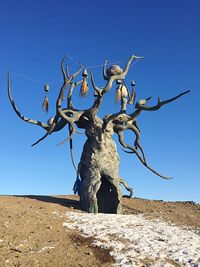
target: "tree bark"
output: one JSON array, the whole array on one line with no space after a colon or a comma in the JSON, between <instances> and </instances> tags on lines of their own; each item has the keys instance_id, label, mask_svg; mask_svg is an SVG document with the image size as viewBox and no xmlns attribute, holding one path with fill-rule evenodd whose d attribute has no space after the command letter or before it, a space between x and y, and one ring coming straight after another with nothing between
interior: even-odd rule
<instances>
[{"instance_id":1,"label":"tree bark","mask_svg":"<svg viewBox=\"0 0 200 267\"><path fill-rule=\"evenodd\" d=\"M81 184L80 200L82 209L88 212L93 213L121 213L122 201L122 194L120 186L119 169L119 158L116 145L112 138L113 132L113 128L111 125L105 129L103 129L103 123L100 119L97 122L86 129L86 134L88 138L84 146L81 158L79 165L79 171L81 179L82 185Z\"/></svg>"}]
</instances>

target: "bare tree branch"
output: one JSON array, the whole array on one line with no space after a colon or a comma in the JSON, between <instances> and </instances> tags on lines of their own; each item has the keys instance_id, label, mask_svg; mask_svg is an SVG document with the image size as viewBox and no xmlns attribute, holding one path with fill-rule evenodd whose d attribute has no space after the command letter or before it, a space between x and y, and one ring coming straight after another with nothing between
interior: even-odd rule
<instances>
[{"instance_id":1,"label":"bare tree branch","mask_svg":"<svg viewBox=\"0 0 200 267\"><path fill-rule=\"evenodd\" d=\"M82 69L82 67L80 64L80 69L75 73L72 75L67 79L67 77L64 67L64 61L65 57L64 57L61 63L61 69L63 76L63 84L60 90L59 95L56 102L56 106L57 114L58 112L61 116L60 112L62 109L62 107L61 106L64 95L65 90L67 86L68 85L69 85L76 76L79 75Z\"/></svg>"},{"instance_id":2,"label":"bare tree branch","mask_svg":"<svg viewBox=\"0 0 200 267\"><path fill-rule=\"evenodd\" d=\"M64 67L64 63L65 57L64 57L61 62L61 69L63 76L63 84L60 90L58 98L56 102L56 108L57 112L56 116L55 116L52 124L45 135L33 144L31 145L33 146L37 144L43 140L51 134L54 130L58 124L58 121L60 117L61 117L66 120L66 122L70 124L72 128L73 124L73 123L71 119L64 113L62 108L61 106L64 95L65 90L66 88L72 81L81 71L82 70L82 66L79 67L81 68L67 79L66 71L65 71Z\"/></svg>"},{"instance_id":3,"label":"bare tree branch","mask_svg":"<svg viewBox=\"0 0 200 267\"><path fill-rule=\"evenodd\" d=\"M22 115L16 106L12 96L11 94L10 77L10 72L8 72L8 96L12 106L18 117L24 121L32 124L37 125L41 127L46 130L47 130L51 127L49 125L40 121L31 119Z\"/></svg>"},{"instance_id":4,"label":"bare tree branch","mask_svg":"<svg viewBox=\"0 0 200 267\"><path fill-rule=\"evenodd\" d=\"M53 121L46 134L33 144L31 145L34 146L43 140L51 134L57 128L59 128L59 124L58 122L61 116L66 122L70 124L73 129L74 125L73 127L73 121L66 115L61 106L64 95L65 90L66 88L72 81L81 71L82 70L82 66L79 67L81 68L67 79L66 71L65 71L64 67L64 63L65 57L64 57L61 62L61 69L63 76L63 84L60 90L60 92L56 103L56 107L57 113L53 120Z\"/></svg>"},{"instance_id":5,"label":"bare tree branch","mask_svg":"<svg viewBox=\"0 0 200 267\"><path fill-rule=\"evenodd\" d=\"M48 132L42 137L34 143L30 146L35 146L36 145L43 140L53 132L56 125L56 124L54 121L48 130Z\"/></svg>"},{"instance_id":6,"label":"bare tree branch","mask_svg":"<svg viewBox=\"0 0 200 267\"><path fill-rule=\"evenodd\" d=\"M138 124L134 122L136 121L131 122L133 121L122 122L122 124L120 121L116 122L116 121L117 120L113 121L114 125L113 130L118 134L119 131L124 132L122 131L131 130L133 132L134 132L136 138L135 139L134 144L136 151L139 148L142 154L142 156L145 163L146 161L144 151L141 145L140 144L140 131L137 125ZM133 153L132 149L130 153ZM125 152L129 153L126 151L125 151Z\"/></svg>"},{"instance_id":7,"label":"bare tree branch","mask_svg":"<svg viewBox=\"0 0 200 267\"><path fill-rule=\"evenodd\" d=\"M125 148L127 148L131 150L133 154L134 153L136 154L138 158L144 166L154 173L158 176L164 179L172 179L172 177L167 177L160 174L147 164L144 160L139 154L137 150L133 147L125 143L124 140L123 131L119 131L117 132L120 144Z\"/></svg>"},{"instance_id":8,"label":"bare tree branch","mask_svg":"<svg viewBox=\"0 0 200 267\"><path fill-rule=\"evenodd\" d=\"M72 101L72 97L73 91L75 87L81 84L82 80L79 81L74 83L73 82L71 83L67 98L67 107L70 108L74 108L73 105Z\"/></svg>"},{"instance_id":9,"label":"bare tree branch","mask_svg":"<svg viewBox=\"0 0 200 267\"><path fill-rule=\"evenodd\" d=\"M167 104L173 101L174 101L184 95L190 92L190 90L186 90L188 91L185 91L174 97L164 101L161 101L159 97L158 96L158 100L157 105L149 107L145 105L147 104L145 103L140 103L140 100L137 104L136 102L136 107L138 110L153 111L160 109L162 106Z\"/></svg>"},{"instance_id":10,"label":"bare tree branch","mask_svg":"<svg viewBox=\"0 0 200 267\"><path fill-rule=\"evenodd\" d=\"M98 91L102 93L103 94L104 94L110 90L114 81L119 80L124 80L126 75L127 75L128 71L133 60L134 59L138 59L143 57L138 57L134 55L130 57L127 63L125 68L122 73L117 75L107 76L106 71L106 63L108 62L105 62L103 72L104 79L108 81L107 82L104 88L100 88L96 86L95 87L95 91Z\"/></svg>"},{"instance_id":11,"label":"bare tree branch","mask_svg":"<svg viewBox=\"0 0 200 267\"><path fill-rule=\"evenodd\" d=\"M109 79L106 72L107 66L107 62L109 61L105 61L104 65L103 66L103 74L104 80L108 80Z\"/></svg>"}]
</instances>

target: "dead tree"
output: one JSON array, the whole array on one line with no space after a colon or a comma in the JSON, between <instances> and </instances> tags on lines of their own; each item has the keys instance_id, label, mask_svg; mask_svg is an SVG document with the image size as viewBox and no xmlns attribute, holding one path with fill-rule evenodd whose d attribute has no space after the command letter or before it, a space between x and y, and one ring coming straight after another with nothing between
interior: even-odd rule
<instances>
[{"instance_id":1,"label":"dead tree","mask_svg":"<svg viewBox=\"0 0 200 267\"><path fill-rule=\"evenodd\" d=\"M132 90L130 94L125 82L125 78L134 59L140 58L133 55L129 59L124 69L122 69L117 65L113 65L107 69L107 61L103 67L103 77L105 81L105 88L100 88L95 84L92 72L90 72L91 83L94 89L94 100L93 104L90 108L83 110L76 109L73 104L72 97L74 88L81 83L81 92L84 96L87 92L87 71L84 70L80 81L74 82L74 79L80 75L82 70L82 65L76 73L70 75L67 66L65 70L64 58L61 63L61 67L63 78L63 83L56 102L56 115L46 123L23 116L17 108L11 95L10 86L10 74L8 77L8 95L13 108L17 115L24 121L39 126L45 130L47 133L31 146L33 146L37 144L53 133L57 132L67 126L69 130L69 135L70 149L72 149L72 137L77 131L77 127L85 130L86 139L77 172L80 177L78 188L76 183L74 191L79 191L81 205L82 209L88 212L95 213L101 212L108 213L120 213L122 206L122 196L120 184L123 184L132 196L132 190L123 179L119 177L119 157L115 141L113 139L113 135L117 134L119 141L125 152L135 154L141 163L152 172L162 178L167 179L171 177L166 177L160 174L147 163L143 149L140 143L140 130L137 123L137 117L144 111L154 111L188 93L189 90L162 102L159 97L155 106L148 106L147 103L151 97L139 101L135 104L135 108L131 114L126 113L127 104L134 105L135 97L135 84L132 80ZM121 101L121 108L119 112L114 114L106 115L101 119L96 115L106 94L112 87L115 80L117 84L116 99ZM124 141L124 132L130 130L135 138L134 145L130 145ZM65 95L67 95L67 106L62 108L63 100Z\"/></svg>"}]
</instances>

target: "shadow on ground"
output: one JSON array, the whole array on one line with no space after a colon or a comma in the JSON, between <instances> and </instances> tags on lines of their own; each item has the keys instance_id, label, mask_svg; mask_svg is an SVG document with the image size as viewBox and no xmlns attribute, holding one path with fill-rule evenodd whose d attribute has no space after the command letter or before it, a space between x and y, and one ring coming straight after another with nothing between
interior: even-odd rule
<instances>
[{"instance_id":1,"label":"shadow on ground","mask_svg":"<svg viewBox=\"0 0 200 267\"><path fill-rule=\"evenodd\" d=\"M71 208L71 207L75 209L80 209L79 200L61 196L62 197L57 196L53 196L29 195L17 195L14 197L21 197L25 198L34 199L43 202L58 204L63 206Z\"/></svg>"}]
</instances>

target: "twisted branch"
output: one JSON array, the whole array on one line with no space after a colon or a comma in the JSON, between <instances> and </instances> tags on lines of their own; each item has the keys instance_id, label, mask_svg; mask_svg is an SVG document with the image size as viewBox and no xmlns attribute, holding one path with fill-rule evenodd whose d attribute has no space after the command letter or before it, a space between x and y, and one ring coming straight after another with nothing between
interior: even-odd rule
<instances>
[{"instance_id":1,"label":"twisted branch","mask_svg":"<svg viewBox=\"0 0 200 267\"><path fill-rule=\"evenodd\" d=\"M140 100L137 104L136 102L136 109L140 110L143 111L141 110L148 111L155 111L161 108L162 106L167 104L176 100L182 96L190 92L190 90L186 90L188 91L185 91L174 97L167 100L161 101L159 96L158 99L157 105L149 107L145 105L147 104L145 103L140 103ZM149 100L148 98L147 100Z\"/></svg>"},{"instance_id":2,"label":"twisted branch","mask_svg":"<svg viewBox=\"0 0 200 267\"><path fill-rule=\"evenodd\" d=\"M139 154L137 150L133 147L125 143L124 140L123 131L118 131L117 133L120 144L125 148L127 148L131 150L132 152L136 154L138 158L144 166L154 173L155 174L160 177L164 179L172 179L172 177L167 177L160 174L146 163L146 162Z\"/></svg>"}]
</instances>

